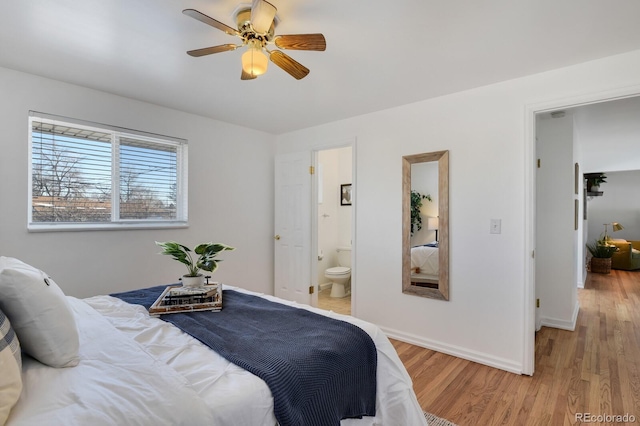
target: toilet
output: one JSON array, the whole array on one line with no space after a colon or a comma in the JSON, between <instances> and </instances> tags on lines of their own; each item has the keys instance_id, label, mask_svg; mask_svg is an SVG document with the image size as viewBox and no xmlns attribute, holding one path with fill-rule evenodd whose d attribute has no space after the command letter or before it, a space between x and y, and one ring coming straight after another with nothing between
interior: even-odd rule
<instances>
[{"instance_id":1,"label":"toilet","mask_svg":"<svg viewBox=\"0 0 640 426\"><path fill-rule=\"evenodd\" d=\"M351 247L339 247L336 249L337 255L338 266L326 269L325 272L325 277L329 279L332 283L330 297L335 298L341 298L350 294L351 260Z\"/></svg>"}]
</instances>

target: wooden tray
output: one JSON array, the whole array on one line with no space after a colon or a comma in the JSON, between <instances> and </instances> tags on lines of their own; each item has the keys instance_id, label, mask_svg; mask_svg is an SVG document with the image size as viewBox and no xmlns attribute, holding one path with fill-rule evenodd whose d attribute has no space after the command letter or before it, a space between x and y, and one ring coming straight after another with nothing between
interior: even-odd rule
<instances>
[{"instance_id":1,"label":"wooden tray","mask_svg":"<svg viewBox=\"0 0 640 426\"><path fill-rule=\"evenodd\" d=\"M195 288L178 285L168 286L162 293L149 309L150 315L155 316L172 313L192 312L201 311L220 311L222 308L222 285L216 283Z\"/></svg>"}]
</instances>

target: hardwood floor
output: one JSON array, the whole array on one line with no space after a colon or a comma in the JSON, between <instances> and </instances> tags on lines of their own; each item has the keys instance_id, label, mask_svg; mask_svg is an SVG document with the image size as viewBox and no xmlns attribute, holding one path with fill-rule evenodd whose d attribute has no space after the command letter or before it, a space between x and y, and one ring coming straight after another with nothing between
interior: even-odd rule
<instances>
[{"instance_id":1,"label":"hardwood floor","mask_svg":"<svg viewBox=\"0 0 640 426\"><path fill-rule=\"evenodd\" d=\"M544 327L536 334L536 351L535 372L532 377L513 374L401 342L392 340L413 381L418 400L424 410L463 426L486 425L580 425L579 416L587 423L587 412L596 420L595 416L604 415L634 416L636 420L610 418L593 424L640 424L640 271L632 272L612 270L610 275L589 274L584 289L577 290L581 307L575 332Z\"/></svg>"}]
</instances>

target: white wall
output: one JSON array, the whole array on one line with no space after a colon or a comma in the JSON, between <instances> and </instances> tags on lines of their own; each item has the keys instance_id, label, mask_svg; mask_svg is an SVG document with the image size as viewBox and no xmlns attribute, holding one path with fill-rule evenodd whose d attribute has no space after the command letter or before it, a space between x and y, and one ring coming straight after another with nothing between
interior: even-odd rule
<instances>
[{"instance_id":1,"label":"white wall","mask_svg":"<svg viewBox=\"0 0 640 426\"><path fill-rule=\"evenodd\" d=\"M351 238L352 234L352 206L343 206L341 205L337 215L338 221L338 246L351 246L352 244ZM350 147L337 148L338 158L338 174L339 184L353 183L353 157L352 148ZM357 196L352 186L352 201Z\"/></svg>"},{"instance_id":2,"label":"white wall","mask_svg":"<svg viewBox=\"0 0 640 426\"><path fill-rule=\"evenodd\" d=\"M211 240L230 244L238 249L220 256L224 261L214 276L218 280L266 293L273 293L273 175L274 137L263 133L201 117L85 88L6 69L0 67L0 114L2 125L0 136L0 255L16 257L49 273L67 294L81 297L174 282L184 273L184 266L160 254L153 242L174 239L188 245ZM28 158L28 110L33 110L187 139L189 144L189 228L178 230L144 230L28 233L26 229L27 216Z\"/></svg>"},{"instance_id":3,"label":"white wall","mask_svg":"<svg viewBox=\"0 0 640 426\"><path fill-rule=\"evenodd\" d=\"M329 141L357 138L356 161L356 219L355 264L357 280L353 303L357 316L376 323L389 333L405 340L513 371L522 371L526 336L524 311L526 268L531 259L526 240L526 192L532 185L525 173L528 144L525 113L529 106L577 98L640 84L640 51L630 53L476 89L278 136L277 151L284 152L311 149ZM445 149L450 150L450 301L446 302L403 294L401 290L401 156ZM490 218L502 218L502 234L489 235Z\"/></svg>"},{"instance_id":4,"label":"white wall","mask_svg":"<svg viewBox=\"0 0 640 426\"><path fill-rule=\"evenodd\" d=\"M536 221L537 225L536 242L536 298L540 300L540 307L537 312L539 324L573 330L576 310L578 276L577 272L578 242L581 230L575 230L574 200L581 200L581 196L575 194L574 178L575 174L574 131L573 116L569 114L562 118L551 118L545 115L538 115L536 130L536 157L541 161L536 176ZM579 215L579 226L583 218Z\"/></svg>"},{"instance_id":5,"label":"white wall","mask_svg":"<svg viewBox=\"0 0 640 426\"><path fill-rule=\"evenodd\" d=\"M595 104L576 108L575 113L576 138L581 150L581 164L583 168L583 173L594 172L608 172L640 169L640 96Z\"/></svg>"},{"instance_id":6,"label":"white wall","mask_svg":"<svg viewBox=\"0 0 640 426\"><path fill-rule=\"evenodd\" d=\"M608 233L611 238L633 240L640 240L640 170L620 172L607 172L607 182L601 185L602 196L594 197L588 201L588 214L589 224L588 241L594 242L604 231L604 223L618 222L625 228L614 233L611 226L608 226Z\"/></svg>"}]
</instances>

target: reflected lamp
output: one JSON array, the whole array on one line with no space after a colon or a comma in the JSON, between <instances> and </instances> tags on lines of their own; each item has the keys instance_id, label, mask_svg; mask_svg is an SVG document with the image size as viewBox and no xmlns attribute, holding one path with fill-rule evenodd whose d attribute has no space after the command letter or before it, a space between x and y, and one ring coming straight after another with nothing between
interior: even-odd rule
<instances>
[{"instance_id":1,"label":"reflected lamp","mask_svg":"<svg viewBox=\"0 0 640 426\"><path fill-rule=\"evenodd\" d=\"M430 230L435 231L435 238L436 242L438 242L438 238L439 218L437 217L430 217L428 218L427 219L427 229Z\"/></svg>"}]
</instances>

